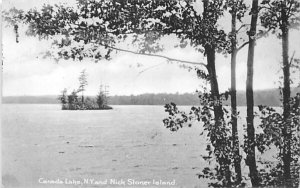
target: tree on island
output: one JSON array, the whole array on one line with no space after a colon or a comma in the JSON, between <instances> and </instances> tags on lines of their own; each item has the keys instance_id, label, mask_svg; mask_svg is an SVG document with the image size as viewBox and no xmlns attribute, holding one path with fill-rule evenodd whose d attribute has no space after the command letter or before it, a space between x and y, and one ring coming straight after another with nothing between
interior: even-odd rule
<instances>
[{"instance_id":1,"label":"tree on island","mask_svg":"<svg viewBox=\"0 0 300 188\"><path fill-rule=\"evenodd\" d=\"M108 106L108 94L107 87L109 86L104 85L106 86L100 85L99 93L98 94L96 98L96 101L100 109L101 108L105 109L108 108L112 108ZM103 91L103 87L105 88Z\"/></svg>"},{"instance_id":2,"label":"tree on island","mask_svg":"<svg viewBox=\"0 0 300 188\"><path fill-rule=\"evenodd\" d=\"M80 83L78 91L79 92L83 93L82 94L81 100L83 104L84 102L84 95L85 87L88 85L87 78L86 70L85 69L81 71L79 78L79 85Z\"/></svg>"},{"instance_id":3,"label":"tree on island","mask_svg":"<svg viewBox=\"0 0 300 188\"><path fill-rule=\"evenodd\" d=\"M68 101L67 96L67 89L63 89L65 90L62 90L62 93L58 98L62 105L62 108L63 110L68 108L67 105Z\"/></svg>"},{"instance_id":4,"label":"tree on island","mask_svg":"<svg viewBox=\"0 0 300 188\"><path fill-rule=\"evenodd\" d=\"M68 110L75 110L79 109L81 105L80 105L77 93L79 93L75 90L74 89L70 95L68 95Z\"/></svg>"},{"instance_id":5,"label":"tree on island","mask_svg":"<svg viewBox=\"0 0 300 188\"><path fill-rule=\"evenodd\" d=\"M62 105L62 110L107 110L112 109L107 103L107 97L105 93L100 89L99 93L96 98L86 97L84 99L83 91L85 91L85 86L87 86L87 75L85 69L80 73L79 81L80 83L79 89L75 90L69 95L67 94L67 90L65 89L63 90L61 95L58 98L60 101ZM78 93L79 93L82 92L82 95L80 100L78 97Z\"/></svg>"},{"instance_id":6,"label":"tree on island","mask_svg":"<svg viewBox=\"0 0 300 188\"><path fill-rule=\"evenodd\" d=\"M105 103L105 96L103 91L101 90L103 89L100 89L96 99L97 103L99 107L99 108L103 108Z\"/></svg>"}]
</instances>

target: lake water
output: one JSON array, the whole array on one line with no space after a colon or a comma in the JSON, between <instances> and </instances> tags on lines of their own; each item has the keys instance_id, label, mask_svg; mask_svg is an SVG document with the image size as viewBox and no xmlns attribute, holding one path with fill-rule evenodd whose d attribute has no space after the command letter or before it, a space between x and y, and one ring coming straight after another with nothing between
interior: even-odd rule
<instances>
[{"instance_id":1,"label":"lake water","mask_svg":"<svg viewBox=\"0 0 300 188\"><path fill-rule=\"evenodd\" d=\"M5 104L2 109L2 174L3 184L10 187L125 187L122 183L123 179L127 184L129 179L141 182L154 181L176 182L175 186L169 185L165 187L207 187L206 181L195 176L208 164L200 157L205 153L205 138L199 135L201 131L200 125L182 129L177 132L172 132L164 127L162 121L167 115L162 106L113 106L114 110L104 111L61 111L59 105L31 105ZM89 183L76 185L77 180L82 182L88 180L96 179L99 184ZM122 185L113 185L113 181L105 184L105 180L110 181L116 180ZM128 187L154 187L149 185L127 186Z\"/></svg>"}]
</instances>

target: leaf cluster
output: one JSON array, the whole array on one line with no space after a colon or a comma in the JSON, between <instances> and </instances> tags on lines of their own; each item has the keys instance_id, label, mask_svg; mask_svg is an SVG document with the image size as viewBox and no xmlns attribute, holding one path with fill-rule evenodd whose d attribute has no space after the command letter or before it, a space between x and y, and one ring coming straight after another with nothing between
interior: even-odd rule
<instances>
[{"instance_id":1,"label":"leaf cluster","mask_svg":"<svg viewBox=\"0 0 300 188\"><path fill-rule=\"evenodd\" d=\"M220 100L214 101L214 99L210 93L204 92L206 93L199 93L199 97L201 105L200 107L192 106L189 113L179 110L175 103L165 104L165 110L169 115L169 117L164 119L163 122L166 128L170 129L172 131L177 131L184 127L191 127L195 122L199 122L203 127L203 132L201 132L201 135L205 133L209 141L206 148L207 154L202 156L202 158L210 163L214 161L220 164L213 167L214 168L208 167L204 168L202 172L198 174L198 178L207 178L211 180L209 185L213 187L223 187L228 184L226 184L225 176L222 173L225 167L232 168L233 161L237 158L242 158L234 154L233 150L234 146L232 141L233 139L231 131L231 115L229 110L224 107L222 108L222 112L224 115L221 120L216 120L214 114L214 107L221 104ZM223 100L226 100L230 94L229 90L228 92L222 93L220 98Z\"/></svg>"},{"instance_id":2,"label":"leaf cluster","mask_svg":"<svg viewBox=\"0 0 300 188\"><path fill-rule=\"evenodd\" d=\"M217 21L223 14L223 8L224 4L223 0L206 1L205 9L202 13L195 9L195 2L182 0L177 1L175 0L164 1L156 0L146 0L142 1L134 0L114 0L116 1L102 0L98 1L92 0L77 0L77 7L69 7L65 5L45 5L39 10L35 9L25 12L16 9L12 9L5 12L5 18L11 24L17 26L22 23L28 25L27 35L39 37L41 39L52 39L55 50L47 52L59 59L68 59L81 60L84 58L91 58L96 60L106 59L110 59L112 48L118 43L125 40L131 40L133 44L137 44L139 53L155 53L163 50L163 46L159 42L160 38L165 35L176 35L180 40L179 46L183 48L188 44L200 51L207 47L214 48L221 52L229 45L226 34L223 29L218 29Z\"/></svg>"},{"instance_id":3,"label":"leaf cluster","mask_svg":"<svg viewBox=\"0 0 300 188\"><path fill-rule=\"evenodd\" d=\"M271 162L262 162L265 169L261 169L260 172L262 179L262 185L268 186L281 185L288 185L292 187L297 187L299 184L299 164L300 150L299 146L300 140L299 134L300 128L300 96L299 92L296 96L291 98L289 103L291 111L290 116L285 121L283 114L279 113L273 108L265 106L259 106L260 116L261 122L259 126L262 128L263 132L256 135L256 141L255 143L259 151L263 153L264 152L272 147L277 147L279 152L276 157L279 161L276 165ZM292 158L291 165L291 180L285 180L283 173L283 163L282 159L284 150L285 143L284 136L284 130L285 124L289 124L291 128L287 131L291 136L289 141L291 142L291 154Z\"/></svg>"},{"instance_id":4,"label":"leaf cluster","mask_svg":"<svg viewBox=\"0 0 300 188\"><path fill-rule=\"evenodd\" d=\"M278 37L281 37L283 31L287 30L289 28L298 28L300 23L300 2L295 0L288 0L284 1L280 0L263 0L261 3L261 13L260 18L262 25L270 30L274 33L277 33Z\"/></svg>"}]
</instances>

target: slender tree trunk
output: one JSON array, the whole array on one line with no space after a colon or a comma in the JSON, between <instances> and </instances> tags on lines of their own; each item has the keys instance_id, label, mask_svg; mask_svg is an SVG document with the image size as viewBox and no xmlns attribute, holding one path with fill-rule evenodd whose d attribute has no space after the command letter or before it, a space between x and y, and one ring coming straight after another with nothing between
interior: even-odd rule
<instances>
[{"instance_id":1,"label":"slender tree trunk","mask_svg":"<svg viewBox=\"0 0 300 188\"><path fill-rule=\"evenodd\" d=\"M283 95L283 117L284 115L283 136L284 141L283 150L283 155L284 177L287 182L291 177L290 173L291 153L291 131L289 119L290 113L290 107L289 103L290 97L290 77L289 52L289 36L288 21L287 14L284 8L282 8L281 11L282 21L282 25L281 29L282 33L282 41L283 71L284 78Z\"/></svg>"},{"instance_id":2,"label":"slender tree trunk","mask_svg":"<svg viewBox=\"0 0 300 188\"><path fill-rule=\"evenodd\" d=\"M211 92L214 102L214 114L215 122L214 133L210 133L215 135L215 144L214 146L217 153L223 149L225 147L229 147L227 146L228 142L224 141L221 135L222 133L223 120L223 116L222 103L221 104L217 78L215 64L215 49L210 47L206 47L205 50L206 50L207 58L207 67L209 74L210 78ZM231 185L231 180L230 163L230 159L223 155L221 156L217 156L217 161L219 162L220 166L220 170L223 177L225 177L225 183L226 187ZM214 142L214 140L211 141Z\"/></svg>"},{"instance_id":3,"label":"slender tree trunk","mask_svg":"<svg viewBox=\"0 0 300 188\"><path fill-rule=\"evenodd\" d=\"M231 15L232 15L232 23L231 25L232 29L231 31L233 36L232 37L232 41L231 46L232 44L231 61L231 106L232 114L231 118L232 126L232 140L234 155L234 165L236 174L237 184L238 184L242 181L241 168L240 162L241 160L239 150L239 142L237 124L237 109L236 88L236 58L237 54L236 39L236 10L233 8Z\"/></svg>"},{"instance_id":4,"label":"slender tree trunk","mask_svg":"<svg viewBox=\"0 0 300 188\"><path fill-rule=\"evenodd\" d=\"M254 58L255 38L257 21L258 13L258 0L253 0L252 3L252 8L251 13L252 13L250 30L248 34L249 36L249 46L248 50L247 69L246 93L247 109L247 131L246 152L247 154L246 163L249 167L251 182L253 187L259 186L259 181L255 155L255 139L254 116L254 109L253 86L253 70Z\"/></svg>"},{"instance_id":5,"label":"slender tree trunk","mask_svg":"<svg viewBox=\"0 0 300 188\"><path fill-rule=\"evenodd\" d=\"M231 184L230 160L226 155L226 153L223 153L225 148L229 148L229 144L224 137L225 133L223 127L224 126L223 122L223 118L224 114L223 113L222 104L220 100L220 97L217 77L215 65L215 49L211 44L207 44L209 45L204 46L207 57L207 69L209 74L211 89L211 94L214 103L213 107L214 111L214 116L215 124L211 133L210 139L214 147L215 153L217 160L220 166L220 172L224 180L223 184L229 187ZM209 0L203 0L203 19L209 19L208 8L209 4Z\"/></svg>"}]
</instances>

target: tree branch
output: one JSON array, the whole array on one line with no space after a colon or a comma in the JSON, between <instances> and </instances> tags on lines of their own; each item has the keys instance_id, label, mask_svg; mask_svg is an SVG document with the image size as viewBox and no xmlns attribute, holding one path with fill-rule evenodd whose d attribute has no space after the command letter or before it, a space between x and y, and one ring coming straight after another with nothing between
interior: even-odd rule
<instances>
[{"instance_id":1,"label":"tree branch","mask_svg":"<svg viewBox=\"0 0 300 188\"><path fill-rule=\"evenodd\" d=\"M292 57L291 57L289 65L291 65L294 58L295 52L294 50Z\"/></svg>"},{"instance_id":2,"label":"tree branch","mask_svg":"<svg viewBox=\"0 0 300 188\"><path fill-rule=\"evenodd\" d=\"M266 35L272 30L270 29L267 30L267 31L258 37L257 36L256 40L260 39ZM237 48L237 52L242 49L242 48L248 44L249 44L249 41L248 41L244 43L239 47Z\"/></svg>"},{"instance_id":3,"label":"tree branch","mask_svg":"<svg viewBox=\"0 0 300 188\"><path fill-rule=\"evenodd\" d=\"M242 28L248 26L246 25L251 25L249 24L242 24L236 31L237 34Z\"/></svg>"},{"instance_id":4,"label":"tree branch","mask_svg":"<svg viewBox=\"0 0 300 188\"><path fill-rule=\"evenodd\" d=\"M162 55L154 54L145 54L137 52L131 51L132 50L127 50L111 46L103 44L100 43L99 45L109 48L119 51L130 53L138 55L149 56L153 57L157 57L166 59L170 61L175 61L181 63L195 65L200 65L202 66L207 67L205 63L199 62L200 63L196 62L195 62L183 60L172 58Z\"/></svg>"},{"instance_id":5,"label":"tree branch","mask_svg":"<svg viewBox=\"0 0 300 188\"><path fill-rule=\"evenodd\" d=\"M141 71L140 71L138 75L139 75L146 71L151 69L162 65L164 63L159 63L161 64L154 65L146 68Z\"/></svg>"},{"instance_id":6,"label":"tree branch","mask_svg":"<svg viewBox=\"0 0 300 188\"><path fill-rule=\"evenodd\" d=\"M245 46L250 43L248 42L250 41L248 41L244 43L239 47L238 47L236 51L238 52L240 50Z\"/></svg>"},{"instance_id":7,"label":"tree branch","mask_svg":"<svg viewBox=\"0 0 300 188\"><path fill-rule=\"evenodd\" d=\"M290 15L293 3L295 2L293 0L292 2L291 0L290 5L288 9L287 16L290 17L292 15Z\"/></svg>"}]
</instances>

